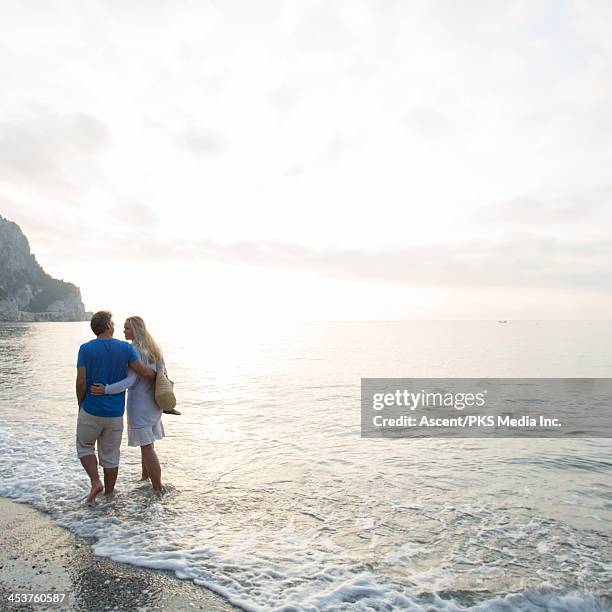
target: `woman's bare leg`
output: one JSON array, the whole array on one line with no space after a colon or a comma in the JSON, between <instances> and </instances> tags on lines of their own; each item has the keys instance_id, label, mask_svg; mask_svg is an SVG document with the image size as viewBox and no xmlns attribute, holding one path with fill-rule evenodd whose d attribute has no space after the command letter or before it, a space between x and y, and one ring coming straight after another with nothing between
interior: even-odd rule
<instances>
[{"instance_id":1,"label":"woman's bare leg","mask_svg":"<svg viewBox=\"0 0 612 612\"><path fill-rule=\"evenodd\" d=\"M143 447L141 447L141 459L142 471L141 480L147 480L150 478L146 468L145 459L144 453L142 451Z\"/></svg>"},{"instance_id":2,"label":"woman's bare leg","mask_svg":"<svg viewBox=\"0 0 612 612\"><path fill-rule=\"evenodd\" d=\"M161 469L159 461L154 448L154 443L141 447L142 459L147 473L151 480L152 486L155 491L161 491L162 487L161 482Z\"/></svg>"}]
</instances>

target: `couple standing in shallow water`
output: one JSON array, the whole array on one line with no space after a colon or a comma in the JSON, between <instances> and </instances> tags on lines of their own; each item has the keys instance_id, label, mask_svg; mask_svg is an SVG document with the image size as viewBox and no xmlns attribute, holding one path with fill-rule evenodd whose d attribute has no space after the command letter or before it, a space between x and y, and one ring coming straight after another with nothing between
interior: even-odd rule
<instances>
[{"instance_id":1,"label":"couple standing in shallow water","mask_svg":"<svg viewBox=\"0 0 612 612\"><path fill-rule=\"evenodd\" d=\"M91 489L86 501L93 503L97 495L104 491L107 496L113 493L118 473L125 406L125 393L128 389L127 409L128 421L128 445L141 447L142 478L151 480L152 488L159 493L162 489L160 464L153 444L164 437L164 429L161 421L162 411L155 402L155 378L159 368L165 369L164 359L159 347L147 329L142 318L136 316L127 318L124 325L124 336L133 343L113 339L114 325L110 311L98 311L92 317L90 325L96 338L80 346L77 362L76 394L79 406L76 437L77 454L91 481ZM96 443L99 462L103 466L104 484L100 480L95 449Z\"/></svg>"}]
</instances>

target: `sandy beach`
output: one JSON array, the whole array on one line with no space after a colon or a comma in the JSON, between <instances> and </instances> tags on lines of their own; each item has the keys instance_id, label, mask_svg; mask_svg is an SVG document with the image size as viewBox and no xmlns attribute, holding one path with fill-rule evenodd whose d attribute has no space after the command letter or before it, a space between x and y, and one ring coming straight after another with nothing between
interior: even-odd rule
<instances>
[{"instance_id":1,"label":"sandy beach","mask_svg":"<svg viewBox=\"0 0 612 612\"><path fill-rule=\"evenodd\" d=\"M16 604L9 601L10 593L67 593L67 603L52 609L88 611L122 610L191 610L228 611L237 609L213 592L187 581L178 580L171 572L139 568L95 556L92 551L91 540L80 538L54 523L51 518L26 505L0 498L0 610L40 610L51 609L49 604Z\"/></svg>"}]
</instances>

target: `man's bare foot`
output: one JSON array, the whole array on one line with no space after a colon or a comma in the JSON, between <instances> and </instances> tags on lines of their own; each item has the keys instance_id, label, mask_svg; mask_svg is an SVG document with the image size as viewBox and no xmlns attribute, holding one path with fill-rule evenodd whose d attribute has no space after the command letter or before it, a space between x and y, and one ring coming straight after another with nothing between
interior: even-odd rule
<instances>
[{"instance_id":1,"label":"man's bare foot","mask_svg":"<svg viewBox=\"0 0 612 612\"><path fill-rule=\"evenodd\" d=\"M89 494L87 498L87 504L91 504L95 503L95 499L97 495L101 493L105 489L99 479L96 481L92 482L91 489Z\"/></svg>"}]
</instances>

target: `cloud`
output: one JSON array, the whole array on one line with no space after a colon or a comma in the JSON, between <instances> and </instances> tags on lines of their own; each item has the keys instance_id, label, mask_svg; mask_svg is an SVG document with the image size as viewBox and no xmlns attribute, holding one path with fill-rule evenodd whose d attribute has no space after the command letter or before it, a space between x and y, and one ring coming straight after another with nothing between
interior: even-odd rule
<instances>
[{"instance_id":1,"label":"cloud","mask_svg":"<svg viewBox=\"0 0 612 612\"><path fill-rule=\"evenodd\" d=\"M7 122L0 124L0 178L6 183L15 183L26 186L45 195L50 193L60 196L73 195L79 192L84 182L95 177L95 170L92 166L98 153L111 143L111 134L107 126L95 117L85 113L62 114L46 113L32 117L24 118L12 123Z\"/></svg>"},{"instance_id":2,"label":"cloud","mask_svg":"<svg viewBox=\"0 0 612 612\"><path fill-rule=\"evenodd\" d=\"M421 140L430 140L437 141L449 133L451 129L451 124L445 116L434 108L422 107L415 107L406 111L402 119L405 126L409 134Z\"/></svg>"},{"instance_id":3,"label":"cloud","mask_svg":"<svg viewBox=\"0 0 612 612\"><path fill-rule=\"evenodd\" d=\"M283 112L291 111L295 109L304 93L304 87L299 84L295 75L285 77L278 86L272 88L267 95L267 101L273 106L275 110Z\"/></svg>"},{"instance_id":4,"label":"cloud","mask_svg":"<svg viewBox=\"0 0 612 612\"><path fill-rule=\"evenodd\" d=\"M563 226L573 228L586 225L596 230L605 222L611 223L612 185L603 185L585 190L542 196L523 196L504 201L481 209L472 215L472 219L478 223L490 227L497 226L505 228L526 228L537 229L544 234Z\"/></svg>"},{"instance_id":5,"label":"cloud","mask_svg":"<svg viewBox=\"0 0 612 612\"><path fill-rule=\"evenodd\" d=\"M295 24L294 36L300 48L314 53L334 51L341 51L349 44L356 42L347 26L347 22L343 19L342 11L338 11L332 3L320 2L307 3Z\"/></svg>"},{"instance_id":6,"label":"cloud","mask_svg":"<svg viewBox=\"0 0 612 612\"><path fill-rule=\"evenodd\" d=\"M589 205L581 204L567 204L558 206L533 198L523 197L507 201L494 208L490 208L481 214L481 220L505 224L536 227L540 224L565 224L583 220L602 206L593 202Z\"/></svg>"},{"instance_id":7,"label":"cloud","mask_svg":"<svg viewBox=\"0 0 612 612\"><path fill-rule=\"evenodd\" d=\"M336 132L331 138L328 143L327 150L328 156L326 161L336 162L341 160L346 154L360 149L362 145L357 138L348 136L342 133Z\"/></svg>"},{"instance_id":8,"label":"cloud","mask_svg":"<svg viewBox=\"0 0 612 612\"><path fill-rule=\"evenodd\" d=\"M220 134L213 131L198 127L191 127L186 128L175 137L176 144L181 148L197 155L212 157L220 155L226 149L226 144Z\"/></svg>"},{"instance_id":9,"label":"cloud","mask_svg":"<svg viewBox=\"0 0 612 612\"><path fill-rule=\"evenodd\" d=\"M52 254L64 255L68 257L73 257L77 251L83 254L87 253L87 239L90 234L89 220L85 214L70 205L59 203L52 207L33 208L27 201L0 196L0 215L18 224L28 239L33 252L40 258Z\"/></svg>"},{"instance_id":10,"label":"cloud","mask_svg":"<svg viewBox=\"0 0 612 612\"><path fill-rule=\"evenodd\" d=\"M126 226L131 233L135 229L142 232L155 230L158 226L158 218L156 202L147 203L139 200L145 198L136 198L135 202L133 198L122 198L124 201L113 208L113 222L108 225L109 231L122 231L122 227L116 227L114 224L115 220L121 226Z\"/></svg>"},{"instance_id":11,"label":"cloud","mask_svg":"<svg viewBox=\"0 0 612 612\"><path fill-rule=\"evenodd\" d=\"M612 241L588 242L564 242L526 234L518 234L488 245L481 242L451 245L408 246L402 249L361 250L357 249L327 249L319 250L280 243L239 243L224 246L209 242L195 246L193 252L200 259L247 265L258 265L316 272L322 276L340 278L422 286L471 287L585 287L597 289L612 289Z\"/></svg>"},{"instance_id":12,"label":"cloud","mask_svg":"<svg viewBox=\"0 0 612 612\"><path fill-rule=\"evenodd\" d=\"M512 289L577 288L608 291L612 289L612 240L586 241L569 241L543 237L528 233L514 232L495 242L472 241L455 244L432 244L390 249L315 248L289 243L266 241L241 241L223 243L213 240L178 241L166 242L135 234L128 240L110 234L98 252L90 252L102 258L140 260L156 260L197 263L217 263L314 273L322 278L388 283L405 286L483 288L504 287Z\"/></svg>"}]
</instances>

